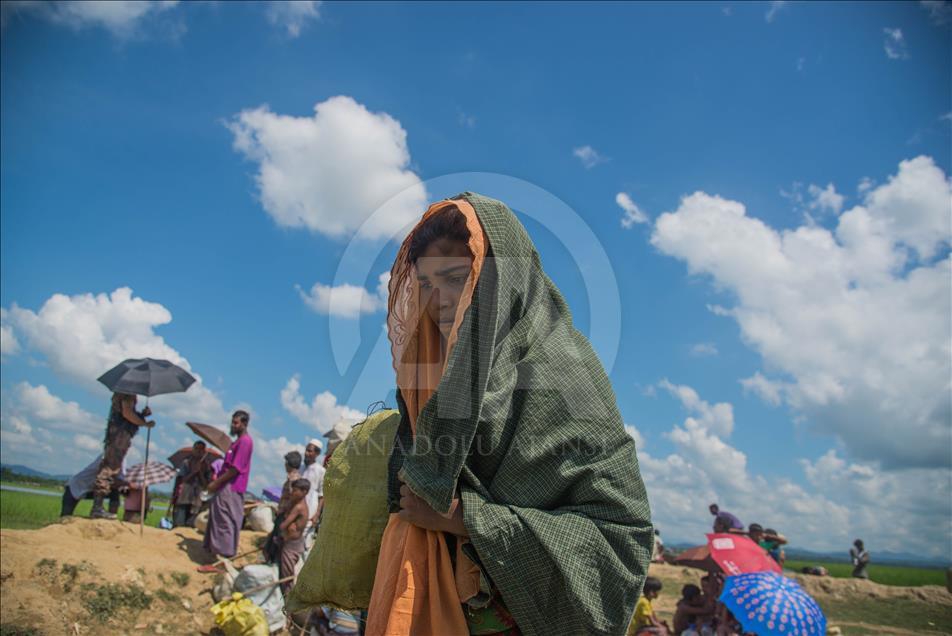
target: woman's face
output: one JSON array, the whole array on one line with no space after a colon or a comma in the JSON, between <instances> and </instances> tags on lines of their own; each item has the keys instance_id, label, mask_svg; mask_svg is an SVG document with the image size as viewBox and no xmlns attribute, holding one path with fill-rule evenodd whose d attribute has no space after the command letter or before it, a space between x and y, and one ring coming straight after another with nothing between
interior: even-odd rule
<instances>
[{"instance_id":1,"label":"woman's face","mask_svg":"<svg viewBox=\"0 0 952 636\"><path fill-rule=\"evenodd\" d=\"M416 262L417 276L421 294L421 305L426 313L437 326L444 338L448 337L455 319L456 312L473 260L470 250L464 242L445 239L438 239L429 245Z\"/></svg>"}]
</instances>

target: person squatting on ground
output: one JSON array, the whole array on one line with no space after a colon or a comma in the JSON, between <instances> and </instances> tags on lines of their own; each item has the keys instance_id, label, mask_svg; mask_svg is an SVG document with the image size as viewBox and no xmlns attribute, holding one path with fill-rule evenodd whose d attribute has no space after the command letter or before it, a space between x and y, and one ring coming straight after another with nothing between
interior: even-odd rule
<instances>
[{"instance_id":1,"label":"person squatting on ground","mask_svg":"<svg viewBox=\"0 0 952 636\"><path fill-rule=\"evenodd\" d=\"M389 463L388 496L391 514L382 538L368 614L367 636L422 634L623 634L634 610L652 552L653 531L632 437L625 432L611 385L588 340L576 330L562 295L544 272L537 251L521 223L505 204L473 193L432 204L402 244L390 274L387 321L401 417Z\"/></svg>"},{"instance_id":2,"label":"person squatting on ground","mask_svg":"<svg viewBox=\"0 0 952 636\"><path fill-rule=\"evenodd\" d=\"M237 554L240 532L244 517L243 496L247 489L253 451L253 441L247 430L251 418L245 410L234 411L231 422L231 435L235 437L226 454L219 475L208 485L208 492L214 494L210 502L208 524L203 543L205 549L214 556L230 558ZM202 567L199 571L214 572L214 567Z\"/></svg>"},{"instance_id":3,"label":"person squatting on ground","mask_svg":"<svg viewBox=\"0 0 952 636\"><path fill-rule=\"evenodd\" d=\"M291 485L289 506L279 527L281 547L279 578L284 579L294 574L295 567L305 550L304 533L309 517L309 510L305 499L312 486L307 479L298 478ZM285 581L282 585L282 591L286 594L294 583Z\"/></svg>"},{"instance_id":4,"label":"person squatting on ground","mask_svg":"<svg viewBox=\"0 0 952 636\"><path fill-rule=\"evenodd\" d=\"M116 518L115 514L104 509L103 502L113 489L115 478L120 470L133 438L141 427L153 427L156 422L144 419L152 414L148 406L139 413L135 409L137 399L135 395L119 393L113 393L104 444L103 456L99 467L93 492L94 496L90 518Z\"/></svg>"},{"instance_id":5,"label":"person squatting on ground","mask_svg":"<svg viewBox=\"0 0 952 636\"><path fill-rule=\"evenodd\" d=\"M102 460L104 454L100 453L91 463L70 478L64 487L64 491L61 502L61 511L60 516L72 516L78 503L92 493ZM114 479L108 497L109 501L108 512L116 516L120 506L120 491L125 488L124 469L124 461Z\"/></svg>"}]
</instances>

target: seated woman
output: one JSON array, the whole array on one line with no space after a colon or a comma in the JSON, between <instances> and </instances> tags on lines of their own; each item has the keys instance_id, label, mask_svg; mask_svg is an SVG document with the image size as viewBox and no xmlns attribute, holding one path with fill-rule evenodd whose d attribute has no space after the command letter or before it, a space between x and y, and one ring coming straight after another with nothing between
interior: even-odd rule
<instances>
[{"instance_id":1,"label":"seated woman","mask_svg":"<svg viewBox=\"0 0 952 636\"><path fill-rule=\"evenodd\" d=\"M366 631L369 636L417 634L584 634L625 632L644 581L654 542L648 506L631 436L625 432L609 380L587 339L576 330L560 292L544 272L533 243L513 213L502 203L470 192L432 205L402 244L391 272L388 323L401 419L390 460L390 520L382 538Z\"/></svg>"},{"instance_id":2,"label":"seated woman","mask_svg":"<svg viewBox=\"0 0 952 636\"><path fill-rule=\"evenodd\" d=\"M139 523L141 514L143 510L148 510L148 496L143 497L144 491L142 489L130 484L123 503L124 514L123 515L123 521L133 523Z\"/></svg>"}]
</instances>

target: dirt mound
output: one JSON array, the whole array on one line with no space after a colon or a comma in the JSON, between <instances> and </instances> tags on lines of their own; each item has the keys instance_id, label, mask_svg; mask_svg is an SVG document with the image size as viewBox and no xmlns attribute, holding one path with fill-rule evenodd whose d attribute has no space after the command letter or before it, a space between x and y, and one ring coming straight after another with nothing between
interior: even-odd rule
<instances>
[{"instance_id":1,"label":"dirt mound","mask_svg":"<svg viewBox=\"0 0 952 636\"><path fill-rule=\"evenodd\" d=\"M162 530L146 527L140 538L138 526L107 520L92 520L72 517L38 530L0 530L0 623L34 628L44 635L117 633L158 634L185 634L206 633L211 626L210 606L214 603L209 592L215 577L196 573L196 565L206 561L201 535L191 529ZM252 550L261 533L242 532L240 553Z\"/></svg>"},{"instance_id":2,"label":"dirt mound","mask_svg":"<svg viewBox=\"0 0 952 636\"><path fill-rule=\"evenodd\" d=\"M882 585L869 580L837 578L826 576L815 576L797 574L793 576L805 590L812 595L819 597L823 596L837 600L848 600L859 597L886 600L907 600L920 601L940 605L952 606L952 595L944 587L933 585L910 587Z\"/></svg>"},{"instance_id":3,"label":"dirt mound","mask_svg":"<svg viewBox=\"0 0 952 636\"><path fill-rule=\"evenodd\" d=\"M793 578L810 594L818 598L828 598L838 600L851 600L871 598L886 600L913 600L952 607L952 595L944 587L933 585L909 587L883 585L868 580L837 578L826 576L813 576L801 574L791 574ZM651 564L649 570L650 575L660 578L671 593L677 595L682 585L689 583L699 584L699 579L704 574L700 570L665 564Z\"/></svg>"}]
</instances>

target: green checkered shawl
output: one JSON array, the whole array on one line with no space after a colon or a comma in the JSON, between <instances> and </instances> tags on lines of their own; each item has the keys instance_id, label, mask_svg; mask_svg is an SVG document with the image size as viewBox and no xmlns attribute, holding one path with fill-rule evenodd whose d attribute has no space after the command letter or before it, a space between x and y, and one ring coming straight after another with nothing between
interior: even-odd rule
<instances>
[{"instance_id":1,"label":"green checkered shawl","mask_svg":"<svg viewBox=\"0 0 952 636\"><path fill-rule=\"evenodd\" d=\"M576 330L562 295L544 272L536 248L512 211L499 201L469 192L458 195L473 205L489 243L486 259L440 383L416 419L416 438L411 435L405 405L397 393L402 419L389 463L388 497L391 511L399 510L399 485L404 482L436 510L447 512L455 495L461 497L465 523L482 570L526 635L625 633L646 576L653 543L649 506L637 463L634 440L625 432L608 377L586 338Z\"/></svg>"}]
</instances>

